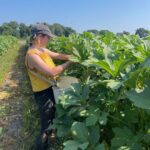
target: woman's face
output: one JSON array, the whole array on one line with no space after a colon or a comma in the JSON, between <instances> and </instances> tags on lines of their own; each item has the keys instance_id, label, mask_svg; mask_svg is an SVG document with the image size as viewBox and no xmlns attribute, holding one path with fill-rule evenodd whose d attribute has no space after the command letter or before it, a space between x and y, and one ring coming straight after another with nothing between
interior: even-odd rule
<instances>
[{"instance_id":1,"label":"woman's face","mask_svg":"<svg viewBox=\"0 0 150 150\"><path fill-rule=\"evenodd\" d=\"M38 36L38 40L40 45L42 46L46 46L48 43L50 39L50 37L46 35L42 34L41 34L39 35Z\"/></svg>"}]
</instances>

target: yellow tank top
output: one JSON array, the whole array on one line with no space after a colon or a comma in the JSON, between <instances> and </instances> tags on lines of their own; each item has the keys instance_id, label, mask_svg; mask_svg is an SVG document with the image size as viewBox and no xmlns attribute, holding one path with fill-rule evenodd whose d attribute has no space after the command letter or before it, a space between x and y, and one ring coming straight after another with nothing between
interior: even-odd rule
<instances>
[{"instance_id":1,"label":"yellow tank top","mask_svg":"<svg viewBox=\"0 0 150 150\"><path fill-rule=\"evenodd\" d=\"M25 64L27 68L28 74L30 79L33 92L38 92L46 89L50 87L51 86L50 83L46 82L32 74L28 69L29 69L27 61L27 55L36 54L49 66L52 68L56 66L55 65L53 61L50 57L49 54L45 53L47 52L38 53L37 50L33 49L29 50L28 49L25 59ZM43 78L45 78L49 79L50 77L45 75L36 69L32 69L32 71L36 72L36 73L41 75L45 77Z\"/></svg>"}]
</instances>

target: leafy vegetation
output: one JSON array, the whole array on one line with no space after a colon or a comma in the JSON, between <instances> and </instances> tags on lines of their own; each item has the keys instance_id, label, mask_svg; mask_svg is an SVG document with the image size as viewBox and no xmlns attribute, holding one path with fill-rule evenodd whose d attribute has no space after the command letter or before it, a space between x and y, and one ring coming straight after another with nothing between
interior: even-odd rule
<instances>
[{"instance_id":1,"label":"leafy vegetation","mask_svg":"<svg viewBox=\"0 0 150 150\"><path fill-rule=\"evenodd\" d=\"M5 52L6 52L11 48L12 49L16 46L18 41L17 40L15 37L11 36L0 36L0 56Z\"/></svg>"},{"instance_id":2,"label":"leafy vegetation","mask_svg":"<svg viewBox=\"0 0 150 150\"><path fill-rule=\"evenodd\" d=\"M15 37L9 36L0 36L0 85L2 84L5 78L7 73L10 68L10 65L11 67L13 61L14 61L18 54L19 47L18 45L18 41Z\"/></svg>"},{"instance_id":3,"label":"leafy vegetation","mask_svg":"<svg viewBox=\"0 0 150 150\"><path fill-rule=\"evenodd\" d=\"M150 146L150 103L149 99L150 95L150 43L150 37L143 38L143 39L136 35L128 35L122 34L116 37L113 33L109 32L103 35L96 35L86 32L80 35L79 35L72 34L68 38L64 37L56 38L49 44L48 48L54 50L67 53L72 55L71 61L78 62L67 71L65 73L76 77L80 79L80 83L72 85L72 87L61 96L57 105L57 115L54 121L53 128L57 128L57 136L66 140L63 141L64 150L117 150L149 150Z\"/></svg>"}]
</instances>

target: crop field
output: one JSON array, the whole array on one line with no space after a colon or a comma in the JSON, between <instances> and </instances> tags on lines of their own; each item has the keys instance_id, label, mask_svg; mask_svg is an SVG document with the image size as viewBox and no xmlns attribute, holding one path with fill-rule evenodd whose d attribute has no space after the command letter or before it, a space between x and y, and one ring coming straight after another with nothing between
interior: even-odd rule
<instances>
[{"instance_id":1,"label":"crop field","mask_svg":"<svg viewBox=\"0 0 150 150\"><path fill-rule=\"evenodd\" d=\"M150 147L150 103L149 99L150 95L150 57L150 36L142 39L135 35L125 35L117 36L112 33L104 35L96 35L86 32L80 35L71 34L68 38L64 37L57 38L49 44L48 48L54 50L65 53L71 54L72 56L71 60L76 63L63 74L73 76L80 79L80 83L72 85L71 89L63 94L59 99L59 103L57 105L57 115L53 127L57 129L57 136L63 139L64 150L76 150L80 149L85 150L109 150L107 149L116 150L148 150Z\"/></svg>"}]
</instances>

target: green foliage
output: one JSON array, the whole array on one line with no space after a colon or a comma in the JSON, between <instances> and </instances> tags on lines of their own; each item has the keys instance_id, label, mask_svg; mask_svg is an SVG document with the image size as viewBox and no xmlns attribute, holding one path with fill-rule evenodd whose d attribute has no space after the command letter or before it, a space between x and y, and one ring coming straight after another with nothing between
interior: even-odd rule
<instances>
[{"instance_id":1,"label":"green foliage","mask_svg":"<svg viewBox=\"0 0 150 150\"><path fill-rule=\"evenodd\" d=\"M68 37L71 33L75 33L77 32L70 27L65 27L62 25L57 23L53 23L55 24L49 26L50 28L50 29L54 35L59 36L64 36Z\"/></svg>"},{"instance_id":2,"label":"green foliage","mask_svg":"<svg viewBox=\"0 0 150 150\"><path fill-rule=\"evenodd\" d=\"M7 52L11 47L11 49L15 47L16 46L18 41L15 37L9 36L0 36L0 56L5 52Z\"/></svg>"},{"instance_id":3,"label":"green foliage","mask_svg":"<svg viewBox=\"0 0 150 150\"><path fill-rule=\"evenodd\" d=\"M72 55L71 60L78 63L73 66L65 74L73 75L80 79L80 83L74 85L59 98L59 102L57 105L57 115L52 128L57 128L57 132L58 136L65 139L63 144L65 150L72 149L76 150L80 149L87 150L96 150L100 149L111 150L123 150L127 149L134 150L149 149L150 147L149 141L150 135L150 108L149 95L150 91L149 87L150 75L150 65L149 61L150 51L150 42L148 37L142 39L135 35L127 35L123 34L119 36L115 36L112 32L108 32L104 35L95 35L85 31L82 35L76 35L72 34L68 38L64 37L60 37L55 39L49 44L48 48L61 52L67 53Z\"/></svg>"},{"instance_id":4,"label":"green foliage","mask_svg":"<svg viewBox=\"0 0 150 150\"><path fill-rule=\"evenodd\" d=\"M136 34L140 36L141 38L144 37L148 36L149 35L149 31L143 28L138 28L135 33Z\"/></svg>"},{"instance_id":5,"label":"green foliage","mask_svg":"<svg viewBox=\"0 0 150 150\"><path fill-rule=\"evenodd\" d=\"M20 38L27 38L30 34L31 30L30 32L30 27L26 26L24 23L20 23L19 27L20 33Z\"/></svg>"},{"instance_id":6,"label":"green foliage","mask_svg":"<svg viewBox=\"0 0 150 150\"><path fill-rule=\"evenodd\" d=\"M30 36L31 34L31 26L33 25L29 25L29 26L23 23L20 23L20 24L15 21L10 21L12 22L4 23L0 26L0 35L10 35L14 36L18 38L26 38ZM49 25L49 24L44 22L43 24L48 25L53 34L55 34L57 36L64 36L68 37L71 33L76 33L76 31L70 27L66 27L60 24L56 23L52 24L54 25ZM39 21L38 23L40 23Z\"/></svg>"}]
</instances>

